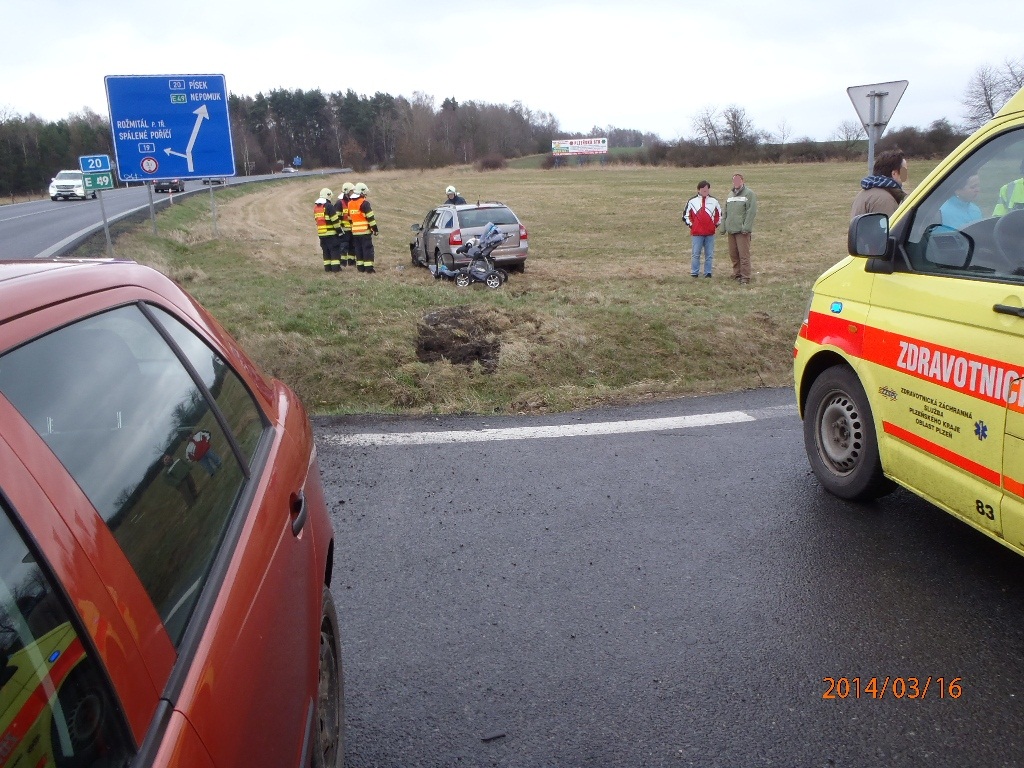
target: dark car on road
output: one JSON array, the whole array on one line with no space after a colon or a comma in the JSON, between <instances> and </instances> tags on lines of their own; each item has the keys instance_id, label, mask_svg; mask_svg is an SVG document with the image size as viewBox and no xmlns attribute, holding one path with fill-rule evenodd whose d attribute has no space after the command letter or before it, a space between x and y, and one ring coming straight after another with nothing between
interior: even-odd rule
<instances>
[{"instance_id":1,"label":"dark car on road","mask_svg":"<svg viewBox=\"0 0 1024 768\"><path fill-rule=\"evenodd\" d=\"M185 187L184 180L180 179L163 179L154 181L154 192L172 192L179 193L184 191Z\"/></svg>"},{"instance_id":2,"label":"dark car on road","mask_svg":"<svg viewBox=\"0 0 1024 768\"><path fill-rule=\"evenodd\" d=\"M284 384L265 375L200 305L164 275L129 261L29 261L0 262L0 764L23 766L156 766L163 768L248 766L341 767L344 714L338 623L332 593L334 532L326 507L310 422L300 401Z\"/></svg>"},{"instance_id":3,"label":"dark car on road","mask_svg":"<svg viewBox=\"0 0 1024 768\"><path fill-rule=\"evenodd\" d=\"M496 266L507 269L524 270L529 249L527 229L512 210L503 203L494 201L470 204L442 205L429 211L421 224L412 224L413 238L410 244L411 260L414 265L426 266L437 263L439 258L446 264L453 264L457 267L469 264L470 257L464 253L458 253L458 249L472 238L481 235L489 223L495 224L499 231L510 234L509 238L491 253Z\"/></svg>"}]
</instances>

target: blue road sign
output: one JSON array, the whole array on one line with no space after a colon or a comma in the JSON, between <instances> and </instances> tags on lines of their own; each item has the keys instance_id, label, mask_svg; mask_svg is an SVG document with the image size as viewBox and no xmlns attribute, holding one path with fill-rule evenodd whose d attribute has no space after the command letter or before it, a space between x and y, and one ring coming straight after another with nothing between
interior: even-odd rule
<instances>
[{"instance_id":1,"label":"blue road sign","mask_svg":"<svg viewBox=\"0 0 1024 768\"><path fill-rule=\"evenodd\" d=\"M105 80L118 175L122 181L235 176L235 169L228 111L228 98L224 75L166 75L162 76L106 76Z\"/></svg>"},{"instance_id":2,"label":"blue road sign","mask_svg":"<svg viewBox=\"0 0 1024 768\"><path fill-rule=\"evenodd\" d=\"M111 168L109 155L105 155L79 156L80 168L84 173L110 172Z\"/></svg>"}]
</instances>

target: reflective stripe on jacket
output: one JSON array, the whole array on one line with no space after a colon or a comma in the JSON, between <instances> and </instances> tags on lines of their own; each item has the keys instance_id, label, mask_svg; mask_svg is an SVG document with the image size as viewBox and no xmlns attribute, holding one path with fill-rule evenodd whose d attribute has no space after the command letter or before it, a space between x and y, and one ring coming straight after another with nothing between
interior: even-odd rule
<instances>
[{"instance_id":1,"label":"reflective stripe on jacket","mask_svg":"<svg viewBox=\"0 0 1024 768\"><path fill-rule=\"evenodd\" d=\"M340 218L336 209L327 201L321 198L314 205L314 218L317 228L317 233L319 237L327 237L337 235L340 231Z\"/></svg>"},{"instance_id":2,"label":"reflective stripe on jacket","mask_svg":"<svg viewBox=\"0 0 1024 768\"><path fill-rule=\"evenodd\" d=\"M371 229L376 228L375 218L370 205L368 201L362 197L350 199L347 210L352 234L356 236L366 235L370 234Z\"/></svg>"},{"instance_id":3,"label":"reflective stripe on jacket","mask_svg":"<svg viewBox=\"0 0 1024 768\"><path fill-rule=\"evenodd\" d=\"M1018 179L1004 186L1000 189L998 201L993 211L993 216L998 217L1002 216L1012 210L1024 208L1024 179Z\"/></svg>"}]
</instances>

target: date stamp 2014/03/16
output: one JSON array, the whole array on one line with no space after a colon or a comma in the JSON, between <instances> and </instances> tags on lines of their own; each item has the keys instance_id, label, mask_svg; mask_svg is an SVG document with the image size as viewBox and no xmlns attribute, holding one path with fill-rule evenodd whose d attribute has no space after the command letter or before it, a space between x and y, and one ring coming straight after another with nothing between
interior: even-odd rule
<instances>
[{"instance_id":1,"label":"date stamp 2014/03/16","mask_svg":"<svg viewBox=\"0 0 1024 768\"><path fill-rule=\"evenodd\" d=\"M825 689L821 698L826 700L865 699L880 700L886 698L894 699L923 700L927 697L943 699L960 699L964 694L962 677L949 678L940 676L916 677L903 677L883 676L858 677L826 677L822 678Z\"/></svg>"}]
</instances>

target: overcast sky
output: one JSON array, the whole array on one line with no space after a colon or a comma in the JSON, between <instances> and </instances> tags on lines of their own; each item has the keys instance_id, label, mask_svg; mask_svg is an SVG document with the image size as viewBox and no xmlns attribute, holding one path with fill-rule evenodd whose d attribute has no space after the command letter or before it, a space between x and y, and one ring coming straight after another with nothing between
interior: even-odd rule
<instances>
[{"instance_id":1,"label":"overcast sky","mask_svg":"<svg viewBox=\"0 0 1024 768\"><path fill-rule=\"evenodd\" d=\"M981 64L1001 65L1007 57L1024 57L1024 2L941 0L868 3L637 0L633 2L533 0L434 3L427 0L375 0L371 2L272 2L228 0L175 0L169 3L66 0L2 0L5 36L0 59L0 112L58 120L87 108L107 117L104 75L224 74L230 93L252 96L278 88L412 96L416 92L431 95L437 107L447 97L499 104L519 102L532 111L552 113L562 130L588 132L594 126L632 128L671 140L694 135L692 117L706 107L742 106L758 129L776 133L784 120L790 137L828 138L843 121L858 119L845 89L849 86L903 80L910 83L889 125L925 127L936 119L962 120L961 97L969 78Z\"/></svg>"}]
</instances>

